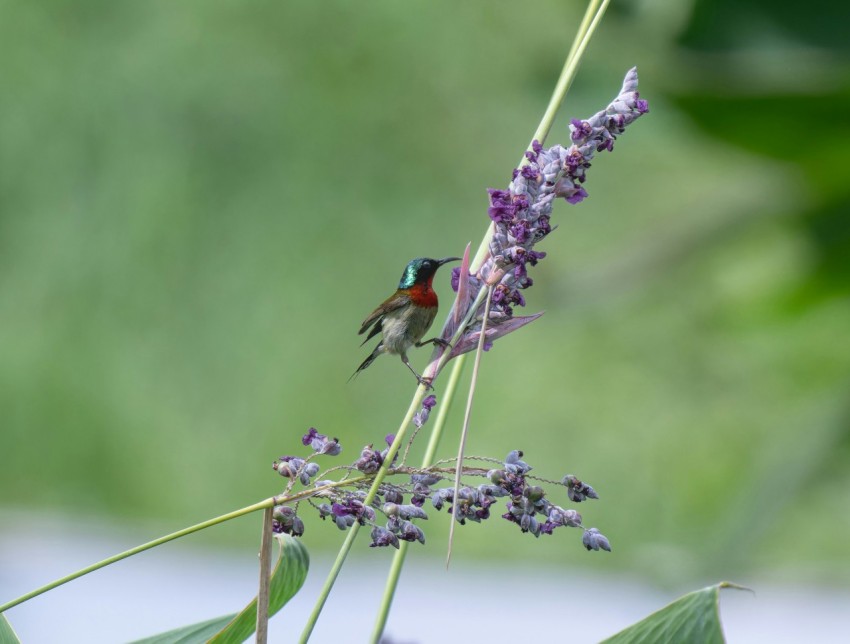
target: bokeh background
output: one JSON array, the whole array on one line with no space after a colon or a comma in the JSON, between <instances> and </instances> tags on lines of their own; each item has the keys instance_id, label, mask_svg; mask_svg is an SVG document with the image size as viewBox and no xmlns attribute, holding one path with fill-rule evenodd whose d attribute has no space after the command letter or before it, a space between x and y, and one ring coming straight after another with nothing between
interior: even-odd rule
<instances>
[{"instance_id":1,"label":"bokeh background","mask_svg":"<svg viewBox=\"0 0 850 644\"><path fill-rule=\"evenodd\" d=\"M0 14L0 530L7 538L42 520L53 526L109 525L126 531L127 546L271 496L283 486L269 466L276 456L300 451L299 437L311 426L341 439L348 459L398 426L416 384L398 360L383 358L352 383L346 380L370 349L359 347L358 324L393 288L411 257L459 255L468 241L476 247L487 225L485 188L504 187L544 109L584 8L578 2L398 3L82 1L76 2L3 2ZM687 589L720 580L807 583L846 590L850 573L850 74L846 28L837 3L802 12L797 3L760 0L614 2L591 46L548 142L566 142L568 118L589 116L616 95L626 69L638 65L641 92L651 109L590 169L585 203L556 207L557 231L542 244L549 256L534 270L527 311L547 311L534 325L499 342L483 359L468 453L496 456L521 448L538 473L555 479L572 472L594 485L602 498L578 509L614 543L614 554L585 553L577 530L535 540L500 519L460 530L454 559L476 569L543 567L569 575L629 576L662 589ZM258 516L193 538L195 544L255 552ZM343 534L307 514L305 541L317 561L334 555ZM428 546L411 551L418 561L442 562L448 522L433 515L427 526ZM441 453L452 455L463 410L457 405ZM364 540L354 553L381 571L389 553L369 551ZM436 281L445 305L452 298L446 271ZM416 601L404 584L397 603ZM412 358L422 368L429 351Z\"/></svg>"}]
</instances>

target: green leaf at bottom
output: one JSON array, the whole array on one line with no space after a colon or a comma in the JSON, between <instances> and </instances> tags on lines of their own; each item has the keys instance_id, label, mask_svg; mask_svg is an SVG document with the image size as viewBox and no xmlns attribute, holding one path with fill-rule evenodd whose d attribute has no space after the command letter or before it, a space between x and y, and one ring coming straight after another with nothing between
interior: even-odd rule
<instances>
[{"instance_id":1,"label":"green leaf at bottom","mask_svg":"<svg viewBox=\"0 0 850 644\"><path fill-rule=\"evenodd\" d=\"M138 641L134 644L192 644L209 641L218 644L240 644L250 637L256 626L256 609L257 601L255 597L240 613L221 617L176 629ZM269 592L269 616L273 615L283 607L298 591L304 583L309 566L309 556L306 549L300 541L284 534L276 536L280 546L280 555L271 576Z\"/></svg>"},{"instance_id":2,"label":"green leaf at bottom","mask_svg":"<svg viewBox=\"0 0 850 644\"><path fill-rule=\"evenodd\" d=\"M20 644L20 641L4 614L0 614L0 644Z\"/></svg>"},{"instance_id":3,"label":"green leaf at bottom","mask_svg":"<svg viewBox=\"0 0 850 644\"><path fill-rule=\"evenodd\" d=\"M729 587L741 588L727 582L721 583L687 594L665 607L608 639L604 640L604 644L636 644L673 643L704 644L721 644L725 641L719 617L718 602L720 589Z\"/></svg>"}]
</instances>

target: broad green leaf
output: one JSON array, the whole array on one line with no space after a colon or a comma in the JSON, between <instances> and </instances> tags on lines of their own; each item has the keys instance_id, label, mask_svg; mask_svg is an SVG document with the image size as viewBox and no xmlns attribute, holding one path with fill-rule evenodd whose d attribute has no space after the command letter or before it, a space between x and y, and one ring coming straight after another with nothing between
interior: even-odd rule
<instances>
[{"instance_id":1,"label":"broad green leaf","mask_svg":"<svg viewBox=\"0 0 850 644\"><path fill-rule=\"evenodd\" d=\"M635 644L672 643L685 642L689 644L721 644L725 641L719 617L718 602L720 589L729 587L741 588L727 582L722 583L687 594L665 607L604 641L607 644Z\"/></svg>"},{"instance_id":2,"label":"broad green leaf","mask_svg":"<svg viewBox=\"0 0 850 644\"><path fill-rule=\"evenodd\" d=\"M152 637L137 641L136 644L193 644L203 642L214 642L218 644L240 644L250 637L256 626L256 611L257 601L256 596L240 613L217 618L172 630ZM307 550L300 541L287 535L275 535L280 545L280 555L273 571L270 582L269 616L275 615L298 591L304 583L309 566L309 556ZM0 644L6 644L4 639Z\"/></svg>"},{"instance_id":3,"label":"broad green leaf","mask_svg":"<svg viewBox=\"0 0 850 644\"><path fill-rule=\"evenodd\" d=\"M0 614L0 644L20 644L20 641L4 614Z\"/></svg>"}]
</instances>

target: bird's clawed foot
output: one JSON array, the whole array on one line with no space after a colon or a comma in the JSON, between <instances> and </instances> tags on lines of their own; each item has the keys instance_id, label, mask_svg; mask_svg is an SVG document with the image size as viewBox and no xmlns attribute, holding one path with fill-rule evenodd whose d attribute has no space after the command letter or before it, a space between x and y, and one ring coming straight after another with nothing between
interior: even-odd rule
<instances>
[{"instance_id":1,"label":"bird's clawed foot","mask_svg":"<svg viewBox=\"0 0 850 644\"><path fill-rule=\"evenodd\" d=\"M417 376L417 379L420 385L425 386L427 390L433 390L432 379L421 376Z\"/></svg>"},{"instance_id":2,"label":"bird's clawed foot","mask_svg":"<svg viewBox=\"0 0 850 644\"><path fill-rule=\"evenodd\" d=\"M430 339L423 342L418 342L414 345L418 348L428 344L432 343L443 348L449 347L451 346L450 342L438 337L435 337Z\"/></svg>"}]
</instances>

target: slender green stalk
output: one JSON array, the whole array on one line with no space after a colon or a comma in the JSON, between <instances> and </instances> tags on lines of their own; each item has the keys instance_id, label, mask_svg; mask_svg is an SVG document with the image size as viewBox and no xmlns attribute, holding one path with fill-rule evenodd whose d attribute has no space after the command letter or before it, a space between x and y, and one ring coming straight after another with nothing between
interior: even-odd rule
<instances>
[{"instance_id":1,"label":"slender green stalk","mask_svg":"<svg viewBox=\"0 0 850 644\"><path fill-rule=\"evenodd\" d=\"M349 552L359 531L360 524L355 522L349 530L319 595L313 610L303 630L299 641L303 643L308 641L328 597ZM394 440L382 465L377 472L372 485L366 497L363 501L364 505L369 505L373 501L390 465L403 442L405 433L425 395L426 387L420 383L417 389Z\"/></svg>"},{"instance_id":2,"label":"slender green stalk","mask_svg":"<svg viewBox=\"0 0 850 644\"><path fill-rule=\"evenodd\" d=\"M581 23L572 44L568 55L567 60L574 58L577 52L580 43L588 29L589 26L599 6L601 0L590 0L587 7Z\"/></svg>"},{"instance_id":3,"label":"slender green stalk","mask_svg":"<svg viewBox=\"0 0 850 644\"><path fill-rule=\"evenodd\" d=\"M261 535L261 546L259 555L260 565L259 585L257 599L256 636L256 644L267 644L268 638L269 603L270 578L271 574L272 545L273 539L272 534L273 506L265 508L263 515L263 521Z\"/></svg>"},{"instance_id":4,"label":"slender green stalk","mask_svg":"<svg viewBox=\"0 0 850 644\"><path fill-rule=\"evenodd\" d=\"M448 380L445 393L436 418L435 418L431 436L422 461L422 467L427 467L433 462L445 424L459 381L467 355L463 354L456 359ZM371 641L375 644L379 642L385 628L394 595L410 543L406 541L402 541L394 556L388 575L387 581L373 631Z\"/></svg>"},{"instance_id":5,"label":"slender green stalk","mask_svg":"<svg viewBox=\"0 0 850 644\"><path fill-rule=\"evenodd\" d=\"M301 644L306 643L309 639L321 613L325 603L330 593L360 528L360 524L355 522L348 531L347 535L321 590L320 595L306 624L299 640Z\"/></svg>"},{"instance_id":6,"label":"slender green stalk","mask_svg":"<svg viewBox=\"0 0 850 644\"><path fill-rule=\"evenodd\" d=\"M45 585L0 606L0 613L59 586L114 563L168 542L204 529L248 514L274 506L275 498L273 497L260 502L221 516L205 521L151 541L110 557Z\"/></svg>"},{"instance_id":7,"label":"slender green stalk","mask_svg":"<svg viewBox=\"0 0 850 644\"><path fill-rule=\"evenodd\" d=\"M493 290L493 284L488 287L478 344L475 357L468 396L459 444L455 475L453 497L452 516L448 541L448 548L446 566L450 563L452 550L454 531L456 523L455 519L459 504L459 492L463 467L463 457L477 382L481 358L486 338L486 326L488 321Z\"/></svg>"},{"instance_id":8,"label":"slender green stalk","mask_svg":"<svg viewBox=\"0 0 850 644\"><path fill-rule=\"evenodd\" d=\"M356 478L330 483L324 486L301 491L293 495L284 497L272 497L257 503L186 528L135 547L98 562L52 582L23 595L0 606L0 613L53 589L104 567L168 542L193 533L257 511L267 509L283 503L295 501L319 495L323 492L336 487L347 486L369 480L370 476L361 476Z\"/></svg>"}]
</instances>

